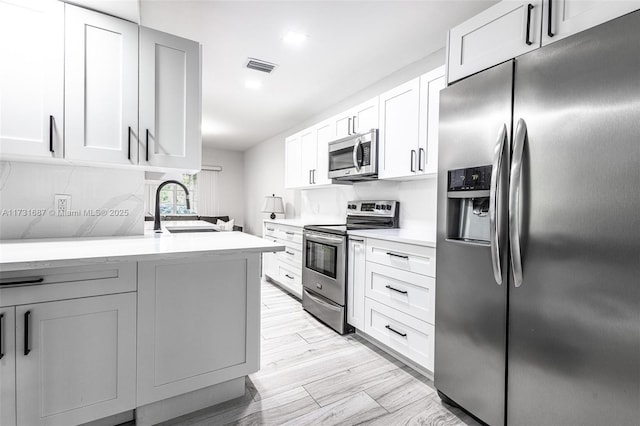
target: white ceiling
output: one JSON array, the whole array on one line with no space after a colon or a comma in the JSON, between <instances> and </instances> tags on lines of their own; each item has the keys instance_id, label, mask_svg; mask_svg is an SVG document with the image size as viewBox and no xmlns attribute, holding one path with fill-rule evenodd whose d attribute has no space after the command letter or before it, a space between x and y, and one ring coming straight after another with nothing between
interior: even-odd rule
<instances>
[{"instance_id":1,"label":"white ceiling","mask_svg":"<svg viewBox=\"0 0 640 426\"><path fill-rule=\"evenodd\" d=\"M318 1L292 0L286 1L140 0L140 17L142 25L198 41L203 44L203 142L204 146L243 151L306 120L397 70L445 46L447 30L492 5L497 1ZM244 68L248 56L279 64L271 75ZM300 47L285 45L280 38L289 30L308 33L308 40ZM261 79L264 85L258 90L247 90L244 85L247 79Z\"/></svg>"}]
</instances>

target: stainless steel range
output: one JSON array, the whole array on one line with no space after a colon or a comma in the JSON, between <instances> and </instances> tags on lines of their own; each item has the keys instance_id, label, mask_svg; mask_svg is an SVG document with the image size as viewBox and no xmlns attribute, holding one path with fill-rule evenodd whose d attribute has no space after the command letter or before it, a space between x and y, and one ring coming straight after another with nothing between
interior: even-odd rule
<instances>
[{"instance_id":1,"label":"stainless steel range","mask_svg":"<svg viewBox=\"0 0 640 426\"><path fill-rule=\"evenodd\" d=\"M346 323L347 242L348 240L347 231L358 229L369 229L398 228L399 206L398 201L350 201L347 206L347 216L345 225L309 225L304 227L303 242L303 261L302 280L303 288L302 303L304 309L336 331L341 334L352 332L353 328Z\"/></svg>"}]
</instances>

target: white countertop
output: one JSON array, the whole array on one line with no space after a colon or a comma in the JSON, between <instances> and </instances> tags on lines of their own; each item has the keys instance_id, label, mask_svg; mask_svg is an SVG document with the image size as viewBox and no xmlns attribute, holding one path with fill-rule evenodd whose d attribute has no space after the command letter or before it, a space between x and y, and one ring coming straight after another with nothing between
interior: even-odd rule
<instances>
[{"instance_id":1,"label":"white countertop","mask_svg":"<svg viewBox=\"0 0 640 426\"><path fill-rule=\"evenodd\" d=\"M297 218L299 219L264 219L264 222L266 222L286 225L298 227L303 227L307 225L315 223L319 221L313 221L301 219Z\"/></svg>"},{"instance_id":2,"label":"white countertop","mask_svg":"<svg viewBox=\"0 0 640 426\"><path fill-rule=\"evenodd\" d=\"M65 266L75 266L90 263L124 261L159 260L165 258L175 258L216 254L229 254L243 252L269 252L284 251L284 246L249 234L238 232L212 232L171 234L167 233L155 233L151 231L139 236L90 238L76 238L25 240L8 240L0 241L0 271L24 270L29 269Z\"/></svg>"},{"instance_id":3,"label":"white countertop","mask_svg":"<svg viewBox=\"0 0 640 426\"><path fill-rule=\"evenodd\" d=\"M436 236L435 231L430 231L423 229L414 229L396 228L394 229L383 229L361 230L356 230L348 231L348 235L358 236L368 238L373 238L397 242L404 243L413 244L430 247L436 247Z\"/></svg>"}]
</instances>

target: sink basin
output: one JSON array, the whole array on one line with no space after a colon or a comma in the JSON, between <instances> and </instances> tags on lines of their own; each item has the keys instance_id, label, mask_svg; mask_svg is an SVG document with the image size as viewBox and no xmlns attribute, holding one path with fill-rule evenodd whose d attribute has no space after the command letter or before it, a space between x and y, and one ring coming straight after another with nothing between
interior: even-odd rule
<instances>
[{"instance_id":1,"label":"sink basin","mask_svg":"<svg viewBox=\"0 0 640 426\"><path fill-rule=\"evenodd\" d=\"M218 230L211 228L186 227L166 227L167 231L171 233L185 233L206 232L219 232Z\"/></svg>"}]
</instances>

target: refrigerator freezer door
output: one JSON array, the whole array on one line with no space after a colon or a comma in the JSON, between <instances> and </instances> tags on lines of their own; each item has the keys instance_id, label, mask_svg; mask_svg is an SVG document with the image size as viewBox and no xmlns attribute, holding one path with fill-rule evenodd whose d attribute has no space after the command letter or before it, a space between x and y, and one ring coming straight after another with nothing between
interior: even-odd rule
<instances>
[{"instance_id":1,"label":"refrigerator freezer door","mask_svg":"<svg viewBox=\"0 0 640 426\"><path fill-rule=\"evenodd\" d=\"M523 274L522 285L516 289L510 277L509 304L508 425L637 425L640 413L640 191L640 14L635 12L516 59L515 73L514 120L524 119L527 129L523 153L521 182L511 182L520 185L520 236Z\"/></svg>"},{"instance_id":2,"label":"refrigerator freezer door","mask_svg":"<svg viewBox=\"0 0 640 426\"><path fill-rule=\"evenodd\" d=\"M506 185L511 126L513 62L509 61L457 83L441 91L439 135L438 212L438 243L435 336L435 386L442 393L488 424L504 425L506 333L506 251L504 235L500 239L502 286L495 280L490 244L484 244L447 240L447 226L455 226L456 218L448 218L448 208L460 199L449 200L447 196L448 179L447 170L489 165L495 162L496 141L504 144L501 179L497 184L499 196L497 202L497 229L506 230ZM501 141L499 137L505 125L507 141Z\"/></svg>"}]
</instances>

